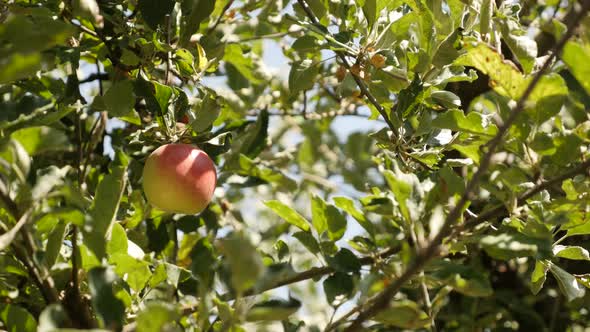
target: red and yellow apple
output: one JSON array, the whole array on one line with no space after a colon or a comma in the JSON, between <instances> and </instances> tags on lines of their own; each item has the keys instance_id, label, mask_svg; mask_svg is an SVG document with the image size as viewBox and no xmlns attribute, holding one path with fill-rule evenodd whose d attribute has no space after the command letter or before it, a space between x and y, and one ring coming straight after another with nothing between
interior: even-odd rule
<instances>
[{"instance_id":1,"label":"red and yellow apple","mask_svg":"<svg viewBox=\"0 0 590 332\"><path fill-rule=\"evenodd\" d=\"M170 212L188 214L196 214L205 209L211 200L215 189L217 177L214 163L205 152L192 145L186 144L168 144L158 147L147 159L143 171L143 186L148 202L159 209Z\"/></svg>"}]
</instances>

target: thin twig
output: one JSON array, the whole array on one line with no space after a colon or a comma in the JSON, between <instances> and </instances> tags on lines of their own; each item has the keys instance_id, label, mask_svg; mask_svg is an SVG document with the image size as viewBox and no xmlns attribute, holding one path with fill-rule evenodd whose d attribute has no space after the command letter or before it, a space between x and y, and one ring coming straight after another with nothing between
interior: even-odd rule
<instances>
[{"instance_id":1,"label":"thin twig","mask_svg":"<svg viewBox=\"0 0 590 332\"><path fill-rule=\"evenodd\" d=\"M426 307L428 315L431 320L431 325L430 327L432 332L436 332L435 320L432 314L432 305L430 297L424 276L423 270L420 274L420 289L423 301L424 301L424 306ZM412 240L414 244L414 248L417 255L419 254L420 250L420 243L416 234L415 230L415 226L413 223L410 227L410 235Z\"/></svg>"},{"instance_id":2,"label":"thin twig","mask_svg":"<svg viewBox=\"0 0 590 332\"><path fill-rule=\"evenodd\" d=\"M170 51L169 51L167 52L166 53L166 63L165 80L165 84L168 85L170 84L170 69L172 66L171 62L171 58L172 56ZM168 46L170 46L170 42L171 38L170 39L171 23L171 17L170 13L165 15L166 33L166 42Z\"/></svg>"},{"instance_id":3,"label":"thin twig","mask_svg":"<svg viewBox=\"0 0 590 332\"><path fill-rule=\"evenodd\" d=\"M239 40L233 41L228 41L228 44L237 44L245 42L254 41L265 39L270 39L279 38L290 35L292 33L288 32L281 32L279 33L275 33L255 36L243 38Z\"/></svg>"},{"instance_id":4,"label":"thin twig","mask_svg":"<svg viewBox=\"0 0 590 332\"><path fill-rule=\"evenodd\" d=\"M88 34L94 37L99 37L97 33L94 31L89 29L83 25L74 23L72 20L70 23L78 28L83 32Z\"/></svg>"},{"instance_id":5,"label":"thin twig","mask_svg":"<svg viewBox=\"0 0 590 332\"><path fill-rule=\"evenodd\" d=\"M510 116L498 130L498 132L486 145L487 150L481 159L480 166L466 186L465 191L456 205L449 213L439 232L422 252L414 260L400 277L375 297L371 304L361 311L357 317L344 332L358 331L364 322L388 307L392 298L408 280L421 271L423 266L433 258L438 255L444 238L451 234L452 228L461 215L464 207L477 188L479 182L491 164L491 159L496 149L502 141L504 136L520 114L525 110L525 103L545 72L568 40L573 34L575 28L590 8L590 0L585 0L581 10L569 26L567 31L554 47L552 53L541 68L535 75L518 101Z\"/></svg>"},{"instance_id":6,"label":"thin twig","mask_svg":"<svg viewBox=\"0 0 590 332\"><path fill-rule=\"evenodd\" d=\"M301 114L305 120L307 117L307 91L305 90L302 92L303 96L303 108Z\"/></svg>"},{"instance_id":7,"label":"thin twig","mask_svg":"<svg viewBox=\"0 0 590 332\"><path fill-rule=\"evenodd\" d=\"M324 266L322 267L314 267L278 281L263 288L259 289L251 289L247 291L242 295L243 297L257 295L273 289L306 280L313 279L326 275L334 273L335 269L329 266ZM390 257L399 252L399 248L393 247L380 252L376 255L365 256L359 259L360 265L370 265L376 262ZM234 299L234 295L230 293L227 293L220 296L220 299L227 301Z\"/></svg>"},{"instance_id":8,"label":"thin twig","mask_svg":"<svg viewBox=\"0 0 590 332\"><path fill-rule=\"evenodd\" d=\"M306 120L320 120L333 117L339 116L343 116L360 117L364 119L368 119L368 116L357 112L356 108L352 110L343 109L325 112L319 113L306 113ZM286 117L301 117L304 115L300 112L274 112L269 114L269 116ZM246 115L251 116L258 116L258 112L250 112ZM374 121L378 121L384 124L385 120L378 119L373 120Z\"/></svg>"},{"instance_id":9,"label":"thin twig","mask_svg":"<svg viewBox=\"0 0 590 332\"><path fill-rule=\"evenodd\" d=\"M72 262L71 281L74 291L78 294L80 293L79 280L78 276L79 270L78 254L79 252L77 240L78 238L78 229L76 225L73 225L72 228L71 241L72 247L71 264ZM85 174L85 170L83 166L84 162L84 143L82 137L82 125L81 114L78 114L76 124L78 144L77 143L78 153L77 169L78 181L78 185L81 190L83 186ZM82 112L81 108L78 112ZM98 59L97 61L97 67L98 67ZM98 74L99 73L98 68L97 69Z\"/></svg>"},{"instance_id":10,"label":"thin twig","mask_svg":"<svg viewBox=\"0 0 590 332\"><path fill-rule=\"evenodd\" d=\"M381 115L384 119L391 131L393 136L397 138L398 134L397 129L393 123L390 119L385 109L377 100L369 90L362 78L350 71L351 67L346 56L346 54L340 51L334 51L342 62L344 66L351 74L353 78L357 84L362 93L368 100L377 110ZM304 0L297 0L299 4L305 12L314 25L320 25L319 21L311 9L308 5Z\"/></svg>"},{"instance_id":11,"label":"thin twig","mask_svg":"<svg viewBox=\"0 0 590 332\"><path fill-rule=\"evenodd\" d=\"M40 273L32 259L28 256L25 249L21 246L17 244L13 244L12 247L15 253L16 258L24 264L27 269L28 273L32 278L34 283L36 284L40 291L44 299L47 304L55 303L59 302L59 298L58 293L53 283L48 283L51 278L48 280L43 278Z\"/></svg>"},{"instance_id":12,"label":"thin twig","mask_svg":"<svg viewBox=\"0 0 590 332\"><path fill-rule=\"evenodd\" d=\"M109 75L108 73L104 73L99 72L91 74L89 76L84 79L80 80L79 79L79 84L83 84L91 82L97 80L101 81L105 80L109 80Z\"/></svg>"},{"instance_id":13,"label":"thin twig","mask_svg":"<svg viewBox=\"0 0 590 332\"><path fill-rule=\"evenodd\" d=\"M99 88L99 95L101 95L102 96L104 94L102 80L99 80L98 84ZM100 62L98 58L96 58L95 62L97 73L98 75L101 71L100 64ZM107 48L108 50L108 45Z\"/></svg>"},{"instance_id":14,"label":"thin twig","mask_svg":"<svg viewBox=\"0 0 590 332\"><path fill-rule=\"evenodd\" d=\"M225 16L226 11L230 8L234 1L235 0L231 0L227 2L227 3L223 8L220 14L217 18L213 25L210 27L209 27L205 33L205 35L208 35L214 31L221 22L222 18Z\"/></svg>"}]
</instances>

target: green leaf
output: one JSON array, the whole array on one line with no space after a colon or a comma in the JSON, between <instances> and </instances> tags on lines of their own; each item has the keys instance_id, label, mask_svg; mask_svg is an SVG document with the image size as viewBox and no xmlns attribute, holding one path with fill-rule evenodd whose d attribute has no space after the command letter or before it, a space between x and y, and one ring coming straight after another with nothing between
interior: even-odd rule
<instances>
[{"instance_id":1,"label":"green leaf","mask_svg":"<svg viewBox=\"0 0 590 332\"><path fill-rule=\"evenodd\" d=\"M431 168L436 169L438 168L438 164L442 159L442 154L437 150L432 149L434 150L425 151L413 152L409 154L413 159L420 161L426 165Z\"/></svg>"},{"instance_id":2,"label":"green leaf","mask_svg":"<svg viewBox=\"0 0 590 332\"><path fill-rule=\"evenodd\" d=\"M35 319L28 311L21 307L16 305L10 304L0 304L0 319L3 323L5 328L7 328L9 332L37 332L37 323Z\"/></svg>"},{"instance_id":3,"label":"green leaf","mask_svg":"<svg viewBox=\"0 0 590 332\"><path fill-rule=\"evenodd\" d=\"M106 248L105 241L105 236L115 219L127 179L127 164L121 165L112 165L110 174L105 175L99 184L91 207L89 213L90 218L84 230L84 242L91 251L95 254L98 259L102 259L105 255Z\"/></svg>"},{"instance_id":4,"label":"green leaf","mask_svg":"<svg viewBox=\"0 0 590 332\"><path fill-rule=\"evenodd\" d=\"M535 121L539 125L543 123L558 114L567 99L569 92L565 81L558 73L550 73L542 76L529 98L529 104L527 112Z\"/></svg>"},{"instance_id":5,"label":"green leaf","mask_svg":"<svg viewBox=\"0 0 590 332\"><path fill-rule=\"evenodd\" d=\"M458 57L463 53L458 45L462 39L462 29L456 29L442 41L433 57L433 65L442 69L452 63Z\"/></svg>"},{"instance_id":6,"label":"green leaf","mask_svg":"<svg viewBox=\"0 0 590 332\"><path fill-rule=\"evenodd\" d=\"M187 283L195 280L191 274L192 273L188 270L173 264L168 263L164 263L166 271L166 279L169 284L176 288L180 287L182 292L183 283L187 282ZM206 286L210 287L209 285Z\"/></svg>"},{"instance_id":7,"label":"green leaf","mask_svg":"<svg viewBox=\"0 0 590 332\"><path fill-rule=\"evenodd\" d=\"M246 134L242 137L238 139L239 142L236 147L239 152L251 158L255 158L257 156L266 148L268 133L269 115L267 110L263 109L259 114L257 121L246 128Z\"/></svg>"},{"instance_id":8,"label":"green leaf","mask_svg":"<svg viewBox=\"0 0 590 332\"><path fill-rule=\"evenodd\" d=\"M149 281L149 287L154 288L161 284L162 282L167 281L167 271L166 264L168 263L164 263L156 266L152 275ZM177 284L173 286L177 287Z\"/></svg>"},{"instance_id":9,"label":"green leaf","mask_svg":"<svg viewBox=\"0 0 590 332\"><path fill-rule=\"evenodd\" d=\"M326 204L324 200L318 196L312 196L312 222L318 234L322 234L327 230L327 234L331 241L336 241L343 237L347 224L346 219L336 207L330 204Z\"/></svg>"},{"instance_id":10,"label":"green leaf","mask_svg":"<svg viewBox=\"0 0 590 332\"><path fill-rule=\"evenodd\" d=\"M486 36L486 40L490 37L488 35L492 27L492 18L494 5L493 5L491 0L482 0L480 6L480 31L481 35Z\"/></svg>"},{"instance_id":11,"label":"green leaf","mask_svg":"<svg viewBox=\"0 0 590 332\"><path fill-rule=\"evenodd\" d=\"M469 112L466 117L462 111L456 109L454 110L450 110L437 116L432 122L432 126L437 128L446 129L481 135L492 136L497 133L497 127L489 121L491 120L482 114L475 112Z\"/></svg>"},{"instance_id":12,"label":"green leaf","mask_svg":"<svg viewBox=\"0 0 590 332\"><path fill-rule=\"evenodd\" d=\"M202 133L207 131L218 117L221 109L218 98L213 95L207 94L200 103L194 105L193 109L195 109L195 119L189 123L194 131L198 133Z\"/></svg>"},{"instance_id":13,"label":"green leaf","mask_svg":"<svg viewBox=\"0 0 590 332\"><path fill-rule=\"evenodd\" d=\"M199 27L202 21L208 18L215 8L215 0L181 0L182 17L181 36L181 45L186 46L192 35L199 31Z\"/></svg>"},{"instance_id":14,"label":"green leaf","mask_svg":"<svg viewBox=\"0 0 590 332\"><path fill-rule=\"evenodd\" d=\"M390 188L394 195L396 200L399 205L399 208L406 221L409 222L412 220L411 217L407 202L411 196L413 191L412 184L408 182L408 176L399 173L397 174L387 169L384 173L385 177Z\"/></svg>"},{"instance_id":15,"label":"green leaf","mask_svg":"<svg viewBox=\"0 0 590 332\"><path fill-rule=\"evenodd\" d=\"M480 239L479 243L486 252L491 256L498 259L505 260L520 257L535 257L540 258L547 257L547 254L550 249L550 241L547 239L541 239L529 237L519 233L502 233L504 234L492 235L487 235Z\"/></svg>"},{"instance_id":16,"label":"green leaf","mask_svg":"<svg viewBox=\"0 0 590 332\"><path fill-rule=\"evenodd\" d=\"M548 267L541 261L535 261L535 267L531 275L531 290L534 294L538 294L538 293L542 288L546 279L546 275L548 270Z\"/></svg>"},{"instance_id":17,"label":"green leaf","mask_svg":"<svg viewBox=\"0 0 590 332\"><path fill-rule=\"evenodd\" d=\"M292 49L301 52L310 52L314 50L319 47L317 38L313 36L309 35L305 35L295 40L291 46Z\"/></svg>"},{"instance_id":18,"label":"green leaf","mask_svg":"<svg viewBox=\"0 0 590 332\"><path fill-rule=\"evenodd\" d=\"M590 67L586 65L580 65L590 63L590 44L583 44L569 40L566 44L563 50L562 59L568 67L575 78L584 88L589 95L590 93Z\"/></svg>"},{"instance_id":19,"label":"green leaf","mask_svg":"<svg viewBox=\"0 0 590 332\"><path fill-rule=\"evenodd\" d=\"M0 84L4 84L31 76L41 69L41 58L40 54L12 54L0 59Z\"/></svg>"},{"instance_id":20,"label":"green leaf","mask_svg":"<svg viewBox=\"0 0 590 332\"><path fill-rule=\"evenodd\" d=\"M20 142L26 151L32 156L46 153L71 150L72 147L66 134L62 131L51 127L42 126L40 127L30 127L21 129L16 131L11 134L12 138Z\"/></svg>"},{"instance_id":21,"label":"green leaf","mask_svg":"<svg viewBox=\"0 0 590 332\"><path fill-rule=\"evenodd\" d=\"M274 299L257 303L253 306L250 309L246 315L246 321L276 321L288 319L288 317L298 311L301 306L301 302L292 298L288 300Z\"/></svg>"},{"instance_id":22,"label":"green leaf","mask_svg":"<svg viewBox=\"0 0 590 332\"><path fill-rule=\"evenodd\" d=\"M590 274L576 274L575 276L579 283L580 283L586 287L586 288L590 288Z\"/></svg>"},{"instance_id":23,"label":"green leaf","mask_svg":"<svg viewBox=\"0 0 590 332\"><path fill-rule=\"evenodd\" d=\"M132 257L125 252L123 253L116 253L109 257L109 263L115 265L115 271L119 277L124 278L128 285L136 292L140 292L145 286L152 275L149 267L149 263Z\"/></svg>"},{"instance_id":24,"label":"green leaf","mask_svg":"<svg viewBox=\"0 0 590 332\"><path fill-rule=\"evenodd\" d=\"M455 62L456 65L470 66L476 68L490 77L490 84L493 89L500 94L511 98L517 100L520 96L526 84L524 77L512 63L504 61L503 57L493 49L483 43L479 43L474 46L466 43L467 53L459 57Z\"/></svg>"},{"instance_id":25,"label":"green leaf","mask_svg":"<svg viewBox=\"0 0 590 332\"><path fill-rule=\"evenodd\" d=\"M537 153L541 155L551 155L555 153L556 149L553 139L546 133L541 132L536 134L534 139L529 146Z\"/></svg>"},{"instance_id":26,"label":"green leaf","mask_svg":"<svg viewBox=\"0 0 590 332\"><path fill-rule=\"evenodd\" d=\"M325 295L327 300L329 304L333 305L337 305L344 301L337 301L337 298L341 297L348 298L354 293L354 283L353 278L349 275L345 273L340 272L336 272L324 280L323 285Z\"/></svg>"},{"instance_id":27,"label":"green leaf","mask_svg":"<svg viewBox=\"0 0 590 332\"><path fill-rule=\"evenodd\" d=\"M79 244L78 249L79 247L80 260L82 264L81 265L84 270L89 270L95 267L99 267L101 264L100 262L94 253L89 250L88 247L83 244Z\"/></svg>"},{"instance_id":28,"label":"green leaf","mask_svg":"<svg viewBox=\"0 0 590 332\"><path fill-rule=\"evenodd\" d=\"M286 258L289 254L289 248L287 244L283 240L279 240L274 244L273 248L276 250L279 261L281 261Z\"/></svg>"},{"instance_id":29,"label":"green leaf","mask_svg":"<svg viewBox=\"0 0 590 332\"><path fill-rule=\"evenodd\" d=\"M465 181L459 176L449 167L443 167L440 171L440 176L443 187L447 190L450 195L460 194L460 195L464 192L465 188Z\"/></svg>"},{"instance_id":30,"label":"green leaf","mask_svg":"<svg viewBox=\"0 0 590 332\"><path fill-rule=\"evenodd\" d=\"M128 118L134 118L138 116L134 109L135 101L134 88L132 82L128 80L120 81L113 84L106 92L102 98L106 111L108 111L109 115L113 117L117 117L125 119ZM95 97L95 103L97 102Z\"/></svg>"},{"instance_id":31,"label":"green leaf","mask_svg":"<svg viewBox=\"0 0 590 332\"><path fill-rule=\"evenodd\" d=\"M499 18L495 20L495 23L499 25L503 40L518 60L526 73L530 73L533 69L537 55L537 42L527 35L527 32L521 29L518 22L514 19L506 17L507 18Z\"/></svg>"},{"instance_id":32,"label":"green leaf","mask_svg":"<svg viewBox=\"0 0 590 332\"><path fill-rule=\"evenodd\" d=\"M233 66L239 75L248 81L248 84L252 84L256 85L265 82L256 71L256 67L253 60L252 60L251 56L245 54L241 46L237 44L230 44L225 47L225 51L223 59ZM232 86L231 77L227 77L230 79L229 85Z\"/></svg>"},{"instance_id":33,"label":"green leaf","mask_svg":"<svg viewBox=\"0 0 590 332\"><path fill-rule=\"evenodd\" d=\"M309 59L303 61L299 61L292 64L288 79L288 84L291 95L294 95L301 91L308 90L312 88L315 85L316 79L315 79L319 71L319 66Z\"/></svg>"},{"instance_id":34,"label":"green leaf","mask_svg":"<svg viewBox=\"0 0 590 332\"><path fill-rule=\"evenodd\" d=\"M485 297L493 295L493 290L490 282L487 273L468 265L465 265L449 261L438 261L432 268L432 272L429 273L428 276L452 287L456 291L467 296L476 297Z\"/></svg>"},{"instance_id":35,"label":"green leaf","mask_svg":"<svg viewBox=\"0 0 590 332\"><path fill-rule=\"evenodd\" d=\"M435 103L445 108L453 109L461 107L461 99L455 94L449 91L443 90L436 91L432 91L430 95L430 99Z\"/></svg>"},{"instance_id":36,"label":"green leaf","mask_svg":"<svg viewBox=\"0 0 590 332\"><path fill-rule=\"evenodd\" d=\"M297 184L296 182L279 171L275 170L271 168L256 164L253 160L242 154L240 154L238 158L233 159L225 165L227 171L231 171L241 175L251 176L259 179L276 186L278 190L290 192L297 188Z\"/></svg>"},{"instance_id":37,"label":"green leaf","mask_svg":"<svg viewBox=\"0 0 590 332\"><path fill-rule=\"evenodd\" d=\"M304 231L300 231L293 234L293 236L301 243L302 243L304 247L308 249L311 253L315 255L319 253L320 251L320 247L316 239L308 232Z\"/></svg>"},{"instance_id":38,"label":"green leaf","mask_svg":"<svg viewBox=\"0 0 590 332\"><path fill-rule=\"evenodd\" d=\"M555 153L550 157L554 164L562 166L565 166L572 162L578 161L581 153L580 148L583 142L578 136L574 134L568 135L555 137L553 141L556 147Z\"/></svg>"},{"instance_id":39,"label":"green leaf","mask_svg":"<svg viewBox=\"0 0 590 332\"><path fill-rule=\"evenodd\" d=\"M108 326L113 328L122 326L125 314L125 306L121 300L115 296L112 284L119 280L113 270L102 267L97 267L88 271L88 281L92 304L95 312L99 319L103 322L104 326Z\"/></svg>"},{"instance_id":40,"label":"green leaf","mask_svg":"<svg viewBox=\"0 0 590 332\"><path fill-rule=\"evenodd\" d=\"M577 298L583 297L585 294L585 288L574 276L552 263L549 263L549 270L557 280L559 287L562 292L566 297L569 302Z\"/></svg>"},{"instance_id":41,"label":"green leaf","mask_svg":"<svg viewBox=\"0 0 590 332\"><path fill-rule=\"evenodd\" d=\"M65 235L67 223L60 221L54 228L48 237L43 258L44 264L50 269L54 265L62 247L63 242Z\"/></svg>"},{"instance_id":42,"label":"green leaf","mask_svg":"<svg viewBox=\"0 0 590 332\"><path fill-rule=\"evenodd\" d=\"M0 57L0 84L6 83L33 75L37 70L41 69L42 63L42 56L41 52L55 46L64 44L67 39L75 33L75 28L59 19L47 8L39 7L22 10L20 14L10 15L0 26L0 40L3 41L4 48Z\"/></svg>"},{"instance_id":43,"label":"green leaf","mask_svg":"<svg viewBox=\"0 0 590 332\"><path fill-rule=\"evenodd\" d=\"M378 12L377 11L377 0L365 0L364 4L362 7L363 12L368 24L368 26L370 29L373 25L377 17Z\"/></svg>"},{"instance_id":44,"label":"green leaf","mask_svg":"<svg viewBox=\"0 0 590 332\"><path fill-rule=\"evenodd\" d=\"M143 311L140 311L137 317L137 332L160 331L178 331L181 330L177 327L176 322L180 317L178 310L171 304L162 302L149 302Z\"/></svg>"},{"instance_id":45,"label":"green leaf","mask_svg":"<svg viewBox=\"0 0 590 332\"><path fill-rule=\"evenodd\" d=\"M208 238L204 237L198 240L196 244L192 248L190 256L192 261L190 267L191 271L202 281L207 285L211 283L213 279L217 258L215 254L213 246Z\"/></svg>"},{"instance_id":46,"label":"green leaf","mask_svg":"<svg viewBox=\"0 0 590 332\"><path fill-rule=\"evenodd\" d=\"M276 200L266 201L264 204L282 218L290 224L297 227L305 232L309 232L310 230L309 222L302 216L297 212L289 206Z\"/></svg>"},{"instance_id":47,"label":"green leaf","mask_svg":"<svg viewBox=\"0 0 590 332\"><path fill-rule=\"evenodd\" d=\"M74 107L56 106L55 108L52 104L48 104L38 108L27 114L21 114L16 120L10 121L4 121L0 123L0 129L2 130L7 134L22 128L40 126L48 126L58 121L76 109Z\"/></svg>"},{"instance_id":48,"label":"green leaf","mask_svg":"<svg viewBox=\"0 0 590 332\"><path fill-rule=\"evenodd\" d=\"M327 217L325 211L327 207L325 201L321 198L319 196L313 195L311 200L312 222L314 228L319 235L323 234L328 228L327 221Z\"/></svg>"},{"instance_id":49,"label":"green leaf","mask_svg":"<svg viewBox=\"0 0 590 332\"><path fill-rule=\"evenodd\" d=\"M363 213L355 207L354 202L350 199L346 197L334 197L333 199L337 207L343 210L354 218L370 235L375 236L375 226L366 217Z\"/></svg>"},{"instance_id":50,"label":"green leaf","mask_svg":"<svg viewBox=\"0 0 590 332\"><path fill-rule=\"evenodd\" d=\"M175 63L181 75L190 76L194 74L195 70L194 66L195 60L194 56L187 49L181 48L176 51Z\"/></svg>"},{"instance_id":51,"label":"green leaf","mask_svg":"<svg viewBox=\"0 0 590 332\"><path fill-rule=\"evenodd\" d=\"M330 266L334 268L336 271L345 272L343 273L349 272L358 273L362 266L360 261L356 255L348 249L342 248L332 257L326 257L326 260Z\"/></svg>"},{"instance_id":52,"label":"green leaf","mask_svg":"<svg viewBox=\"0 0 590 332\"><path fill-rule=\"evenodd\" d=\"M567 230L567 236L580 235L586 235L590 234L590 222L586 222L576 227L573 227Z\"/></svg>"},{"instance_id":53,"label":"green leaf","mask_svg":"<svg viewBox=\"0 0 590 332\"><path fill-rule=\"evenodd\" d=\"M147 106L149 110L158 115L165 115L168 111L168 106L173 93L173 89L157 82L147 81L139 77L135 82L134 90L136 95L144 98Z\"/></svg>"},{"instance_id":54,"label":"green leaf","mask_svg":"<svg viewBox=\"0 0 590 332\"><path fill-rule=\"evenodd\" d=\"M63 45L76 31L75 27L57 18L53 14L48 8L38 7L23 9L15 8L13 9L20 12L14 15L10 15L0 28L0 40L5 40L8 44L10 51L22 53L33 53L42 51L57 45Z\"/></svg>"},{"instance_id":55,"label":"green leaf","mask_svg":"<svg viewBox=\"0 0 590 332\"><path fill-rule=\"evenodd\" d=\"M139 0L137 5L140 12L144 20L148 25L151 29L156 30L158 27L158 25L163 25L165 20L165 15L170 15L174 6L175 2L174 0Z\"/></svg>"},{"instance_id":56,"label":"green leaf","mask_svg":"<svg viewBox=\"0 0 590 332\"><path fill-rule=\"evenodd\" d=\"M557 257L569 259L574 260L586 260L586 261L590 260L590 253L585 248L578 246L573 246L553 245L553 254Z\"/></svg>"},{"instance_id":57,"label":"green leaf","mask_svg":"<svg viewBox=\"0 0 590 332\"><path fill-rule=\"evenodd\" d=\"M264 268L260 254L256 251L256 247L246 238L244 234L238 233L233 233L221 241L221 250L225 255L231 270L231 281L234 288L238 293L242 293L254 286L260 275L262 275Z\"/></svg>"},{"instance_id":58,"label":"green leaf","mask_svg":"<svg viewBox=\"0 0 590 332\"><path fill-rule=\"evenodd\" d=\"M409 300L397 300L392 302L388 308L378 313L373 319L377 321L389 325L407 329L418 329L426 327L430 325L430 319L426 313L420 309L418 305L414 302Z\"/></svg>"},{"instance_id":59,"label":"green leaf","mask_svg":"<svg viewBox=\"0 0 590 332\"><path fill-rule=\"evenodd\" d=\"M114 223L111 232L109 242L108 240L106 251L109 256L117 254L127 254L128 250L128 240L126 232L124 228L118 223Z\"/></svg>"},{"instance_id":60,"label":"green leaf","mask_svg":"<svg viewBox=\"0 0 590 332\"><path fill-rule=\"evenodd\" d=\"M305 0L305 1L309 6L316 17L320 20L326 16L327 10L326 6L326 2L322 0Z\"/></svg>"}]
</instances>

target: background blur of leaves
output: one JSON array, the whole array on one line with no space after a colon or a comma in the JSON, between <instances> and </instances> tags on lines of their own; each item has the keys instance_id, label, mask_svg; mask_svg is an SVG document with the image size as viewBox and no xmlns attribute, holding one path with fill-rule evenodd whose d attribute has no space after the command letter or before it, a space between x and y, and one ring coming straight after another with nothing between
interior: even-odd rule
<instances>
[{"instance_id":1,"label":"background blur of leaves","mask_svg":"<svg viewBox=\"0 0 590 332\"><path fill-rule=\"evenodd\" d=\"M465 190L465 182L478 168L487 143L497 132L581 4L575 1L352 0L305 0L317 22L294 0L66 0L10 0L0 3L0 329L12 331L66 331L70 328L136 331L329 331L345 327L340 316L385 288L411 263L421 247L435 237L448 213ZM388 307L366 324L371 331L424 330L527 330L582 331L590 325L590 269L590 185L587 169L559 178L587 159L590 139L590 17L585 17L548 73L542 77L501 146L459 223L491 209L501 211L443 244L443 253L407 282ZM213 203L200 215L170 215L149 206L140 187L144 158L159 145L172 142L194 143L209 154L217 165L219 180ZM531 198L519 199L528 190L556 178Z\"/></svg>"}]
</instances>

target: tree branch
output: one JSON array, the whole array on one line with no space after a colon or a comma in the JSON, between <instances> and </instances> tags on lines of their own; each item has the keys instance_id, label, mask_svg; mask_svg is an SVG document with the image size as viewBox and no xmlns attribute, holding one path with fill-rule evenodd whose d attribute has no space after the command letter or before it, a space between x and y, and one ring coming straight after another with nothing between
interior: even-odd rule
<instances>
[{"instance_id":1,"label":"tree branch","mask_svg":"<svg viewBox=\"0 0 590 332\"><path fill-rule=\"evenodd\" d=\"M329 266L324 266L322 267L314 267L286 278L278 281L275 283L261 289L251 289L245 292L242 296L252 296L264 293L264 292L284 286L296 283L302 281L316 278L334 273L335 269ZM360 265L371 265L380 260L388 258L399 252L399 248L395 247L392 247L382 251L375 255L365 256L359 259ZM220 298L225 301L233 300L235 295L228 293L221 295Z\"/></svg>"},{"instance_id":2,"label":"tree branch","mask_svg":"<svg viewBox=\"0 0 590 332\"><path fill-rule=\"evenodd\" d=\"M452 227L460 217L465 206L476 189L479 182L490 166L492 157L496 149L501 143L504 136L520 114L525 110L525 103L544 73L572 35L575 28L590 8L590 0L583 1L582 8L568 27L567 31L554 47L553 51L542 67L535 75L518 101L511 114L502 126L498 129L498 133L483 147L487 150L482 158L478 169L467 184L465 191L456 205L449 213L439 232L428 245L415 259L398 279L377 295L369 306L361 311L357 317L344 332L358 331L364 322L388 307L391 300L404 284L416 274L420 272L426 263L439 254L441 245L444 238L451 234Z\"/></svg>"},{"instance_id":3,"label":"tree branch","mask_svg":"<svg viewBox=\"0 0 590 332\"><path fill-rule=\"evenodd\" d=\"M91 82L97 80L101 81L105 80L109 80L109 76L108 73L102 73L99 72L91 74L89 76L84 79L80 80L79 79L79 84L82 84Z\"/></svg>"},{"instance_id":4,"label":"tree branch","mask_svg":"<svg viewBox=\"0 0 590 332\"><path fill-rule=\"evenodd\" d=\"M7 193L0 191L0 199L8 211L15 219L18 218L19 220L13 228L23 237L24 247L11 241L10 245L15 253L16 258L24 264L27 269L30 276L39 289L47 304L59 302L59 296L52 278L44 267L34 261L34 246L30 235L24 227L32 213L32 208L21 215L17 206L13 200L9 197Z\"/></svg>"},{"instance_id":5,"label":"tree branch","mask_svg":"<svg viewBox=\"0 0 590 332\"><path fill-rule=\"evenodd\" d=\"M343 66L350 72L353 78L357 84L362 93L368 100L377 110L381 115L384 119L388 126L392 132L393 136L397 138L398 134L397 129L389 117L386 110L377 100L372 94L365 83L362 78L355 74L350 70L351 68L345 53L340 51L334 51L342 62ZM311 9L308 5L304 0L297 0L299 4L313 24L321 25L319 21Z\"/></svg>"},{"instance_id":6,"label":"tree branch","mask_svg":"<svg viewBox=\"0 0 590 332\"><path fill-rule=\"evenodd\" d=\"M517 199L517 204L520 205L524 204L527 200L542 191L560 183L565 180L586 172L590 167L590 159L570 170L564 173L542 183L526 191L520 196ZM483 212L476 217L469 220L464 223L457 228L457 231L468 229L479 224L484 221L501 216L507 209L505 205L499 205L499 206Z\"/></svg>"},{"instance_id":7,"label":"tree branch","mask_svg":"<svg viewBox=\"0 0 590 332\"><path fill-rule=\"evenodd\" d=\"M270 290L302 281L321 277L336 272L333 267L326 266L322 267L314 267L281 280L262 289L251 289L242 294L242 297L253 296L258 295ZM398 253L400 248L392 247L382 251L375 255L365 256L359 259L360 265L371 265L380 260L388 258ZM181 310L183 315L190 315L198 310L198 306L187 306ZM123 332L131 332L135 331L137 326L136 322L131 322L123 328ZM234 300L235 298L234 294L226 293L219 297L224 301Z\"/></svg>"}]
</instances>

